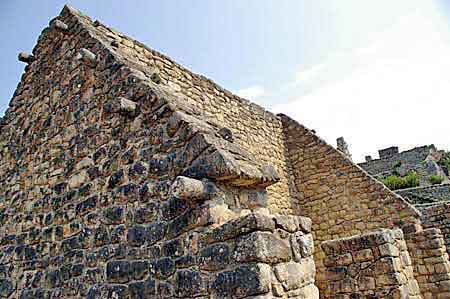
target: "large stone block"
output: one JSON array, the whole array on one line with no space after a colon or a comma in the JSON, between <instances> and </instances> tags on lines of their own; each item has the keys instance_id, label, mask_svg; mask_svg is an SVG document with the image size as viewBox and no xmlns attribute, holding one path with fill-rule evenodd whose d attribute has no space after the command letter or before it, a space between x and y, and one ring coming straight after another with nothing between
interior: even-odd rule
<instances>
[{"instance_id":1,"label":"large stone block","mask_svg":"<svg viewBox=\"0 0 450 299\"><path fill-rule=\"evenodd\" d=\"M230 271L227 271L217 274L211 286L213 295L219 298L243 298L249 296L253 296L266 293L270 290L271 276L271 270L269 266L264 264L252 264L250 265L244 265Z\"/></svg>"},{"instance_id":2,"label":"large stone block","mask_svg":"<svg viewBox=\"0 0 450 299\"><path fill-rule=\"evenodd\" d=\"M275 266L274 269L275 274L278 280L286 291L297 289L309 284L313 284L316 270L313 258L308 258L301 261L301 263L293 262L283 263Z\"/></svg>"},{"instance_id":3,"label":"large stone block","mask_svg":"<svg viewBox=\"0 0 450 299\"><path fill-rule=\"evenodd\" d=\"M291 249L287 241L277 238L273 233L267 232L258 232L258 231L239 237L236 242L236 248L234 254L235 259L240 262L260 262L272 264L276 263L289 261L291 258Z\"/></svg>"},{"instance_id":4,"label":"large stone block","mask_svg":"<svg viewBox=\"0 0 450 299\"><path fill-rule=\"evenodd\" d=\"M175 291L178 296L183 298L194 297L198 297L201 295L205 295L207 288L207 284L206 280L200 272L188 270L181 270L176 273L175 284Z\"/></svg>"},{"instance_id":5,"label":"large stone block","mask_svg":"<svg viewBox=\"0 0 450 299\"><path fill-rule=\"evenodd\" d=\"M129 281L131 272L131 266L130 262L126 261L111 261L107 263L106 268L106 276L109 282L116 283L125 283Z\"/></svg>"}]
</instances>

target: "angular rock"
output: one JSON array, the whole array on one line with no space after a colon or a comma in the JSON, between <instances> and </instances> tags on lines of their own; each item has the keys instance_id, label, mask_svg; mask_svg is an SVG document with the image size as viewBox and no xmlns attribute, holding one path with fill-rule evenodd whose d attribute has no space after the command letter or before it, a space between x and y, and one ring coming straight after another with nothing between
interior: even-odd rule
<instances>
[{"instance_id":1,"label":"angular rock","mask_svg":"<svg viewBox=\"0 0 450 299\"><path fill-rule=\"evenodd\" d=\"M32 55L27 53L21 52L18 55L18 60L25 63L29 64L33 62L35 59L36 58Z\"/></svg>"},{"instance_id":2,"label":"angular rock","mask_svg":"<svg viewBox=\"0 0 450 299\"><path fill-rule=\"evenodd\" d=\"M183 298L194 297L206 294L206 285L207 287L206 281L200 272L188 270L181 270L176 272L175 287L175 291L178 296Z\"/></svg>"},{"instance_id":3,"label":"angular rock","mask_svg":"<svg viewBox=\"0 0 450 299\"><path fill-rule=\"evenodd\" d=\"M218 298L241 298L249 296L253 296L266 293L270 290L271 278L271 271L270 266L263 264L253 264L249 265L243 265L231 271L227 271L217 274L212 284L211 289L214 295Z\"/></svg>"},{"instance_id":4,"label":"angular rock","mask_svg":"<svg viewBox=\"0 0 450 299\"><path fill-rule=\"evenodd\" d=\"M76 56L77 60L79 60L92 67L94 67L97 63L96 59L96 55L87 49L83 48L81 48Z\"/></svg>"},{"instance_id":5,"label":"angular rock","mask_svg":"<svg viewBox=\"0 0 450 299\"><path fill-rule=\"evenodd\" d=\"M304 234L300 232L291 235L290 240L290 241L294 256L295 261L299 261L303 258L311 256L314 252L314 244L312 234Z\"/></svg>"},{"instance_id":6,"label":"angular rock","mask_svg":"<svg viewBox=\"0 0 450 299\"><path fill-rule=\"evenodd\" d=\"M131 266L130 262L126 261L111 261L107 263L106 268L106 276L108 281L114 283L125 283L129 281L131 272Z\"/></svg>"},{"instance_id":7,"label":"angular rock","mask_svg":"<svg viewBox=\"0 0 450 299\"><path fill-rule=\"evenodd\" d=\"M271 264L289 261L291 258L291 249L289 245L286 241L277 238L274 234L267 232L255 232L242 236L237 239L234 255L235 259L240 262L261 262Z\"/></svg>"},{"instance_id":8,"label":"angular rock","mask_svg":"<svg viewBox=\"0 0 450 299\"><path fill-rule=\"evenodd\" d=\"M57 19L56 19L54 20L50 23L50 25L51 27L57 29L57 30L66 31L68 30L68 25L61 21Z\"/></svg>"},{"instance_id":9,"label":"angular rock","mask_svg":"<svg viewBox=\"0 0 450 299\"><path fill-rule=\"evenodd\" d=\"M200 269L210 271L216 271L221 270L227 267L230 261L231 257L231 253L230 249L228 245L223 243L214 244L200 251L198 261L199 259L199 265Z\"/></svg>"}]
</instances>

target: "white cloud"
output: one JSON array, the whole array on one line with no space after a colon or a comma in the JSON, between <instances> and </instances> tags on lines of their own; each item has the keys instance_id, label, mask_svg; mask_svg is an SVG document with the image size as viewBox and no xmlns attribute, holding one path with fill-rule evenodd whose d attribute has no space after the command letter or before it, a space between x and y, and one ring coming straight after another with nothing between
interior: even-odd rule
<instances>
[{"instance_id":1,"label":"white cloud","mask_svg":"<svg viewBox=\"0 0 450 299\"><path fill-rule=\"evenodd\" d=\"M417 10L401 17L385 31L372 34L371 41L366 46L336 55L323 63L297 74L288 93L292 101L273 106L273 110L290 115L302 123L314 129L331 144L335 145L335 139L341 135L345 137L356 160L360 161L364 156L380 148L398 144L404 149L410 147L433 143L440 147L450 148L448 136L450 129L450 35L447 22L432 3L424 1Z\"/></svg>"},{"instance_id":2,"label":"white cloud","mask_svg":"<svg viewBox=\"0 0 450 299\"><path fill-rule=\"evenodd\" d=\"M237 95L243 98L251 100L254 100L264 95L265 94L265 90L263 86L255 85L256 86L251 86L247 88L241 89L237 91Z\"/></svg>"},{"instance_id":3,"label":"white cloud","mask_svg":"<svg viewBox=\"0 0 450 299\"><path fill-rule=\"evenodd\" d=\"M315 79L317 76L321 74L325 66L324 64L317 64L319 65L315 65L308 69L300 71L295 75L295 79L293 83L293 84L298 85L296 84L301 84L308 81L309 80Z\"/></svg>"}]
</instances>

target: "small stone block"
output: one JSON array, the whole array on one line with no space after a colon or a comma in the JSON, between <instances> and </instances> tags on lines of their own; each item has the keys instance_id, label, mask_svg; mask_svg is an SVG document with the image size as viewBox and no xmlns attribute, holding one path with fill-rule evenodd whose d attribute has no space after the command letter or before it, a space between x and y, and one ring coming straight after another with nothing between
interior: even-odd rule
<instances>
[{"instance_id":1,"label":"small stone block","mask_svg":"<svg viewBox=\"0 0 450 299\"><path fill-rule=\"evenodd\" d=\"M20 61L28 64L34 61L35 59L36 58L32 55L24 52L22 52L18 54L18 60Z\"/></svg>"}]
</instances>

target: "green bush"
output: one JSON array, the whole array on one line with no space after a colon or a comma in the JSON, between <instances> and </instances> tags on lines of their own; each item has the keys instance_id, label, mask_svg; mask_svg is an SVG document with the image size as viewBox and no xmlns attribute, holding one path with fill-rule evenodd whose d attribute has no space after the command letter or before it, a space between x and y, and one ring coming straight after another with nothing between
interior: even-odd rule
<instances>
[{"instance_id":1,"label":"green bush","mask_svg":"<svg viewBox=\"0 0 450 299\"><path fill-rule=\"evenodd\" d=\"M383 182L389 189L394 190L409 188L415 187L419 186L420 182L416 172L414 171L410 171L406 176L402 177L396 175L392 175L383 180Z\"/></svg>"},{"instance_id":2,"label":"green bush","mask_svg":"<svg viewBox=\"0 0 450 299\"><path fill-rule=\"evenodd\" d=\"M439 184L443 183L444 177L437 175L431 175L429 178L430 183L434 185Z\"/></svg>"},{"instance_id":3,"label":"green bush","mask_svg":"<svg viewBox=\"0 0 450 299\"><path fill-rule=\"evenodd\" d=\"M438 165L440 165L444 171L447 176L450 174L450 152L445 152L442 156L440 160L438 161Z\"/></svg>"},{"instance_id":4,"label":"green bush","mask_svg":"<svg viewBox=\"0 0 450 299\"><path fill-rule=\"evenodd\" d=\"M400 176L400 174L398 170L401 167L402 163L403 162L399 161L395 163L392 168L392 174L395 176Z\"/></svg>"}]
</instances>

